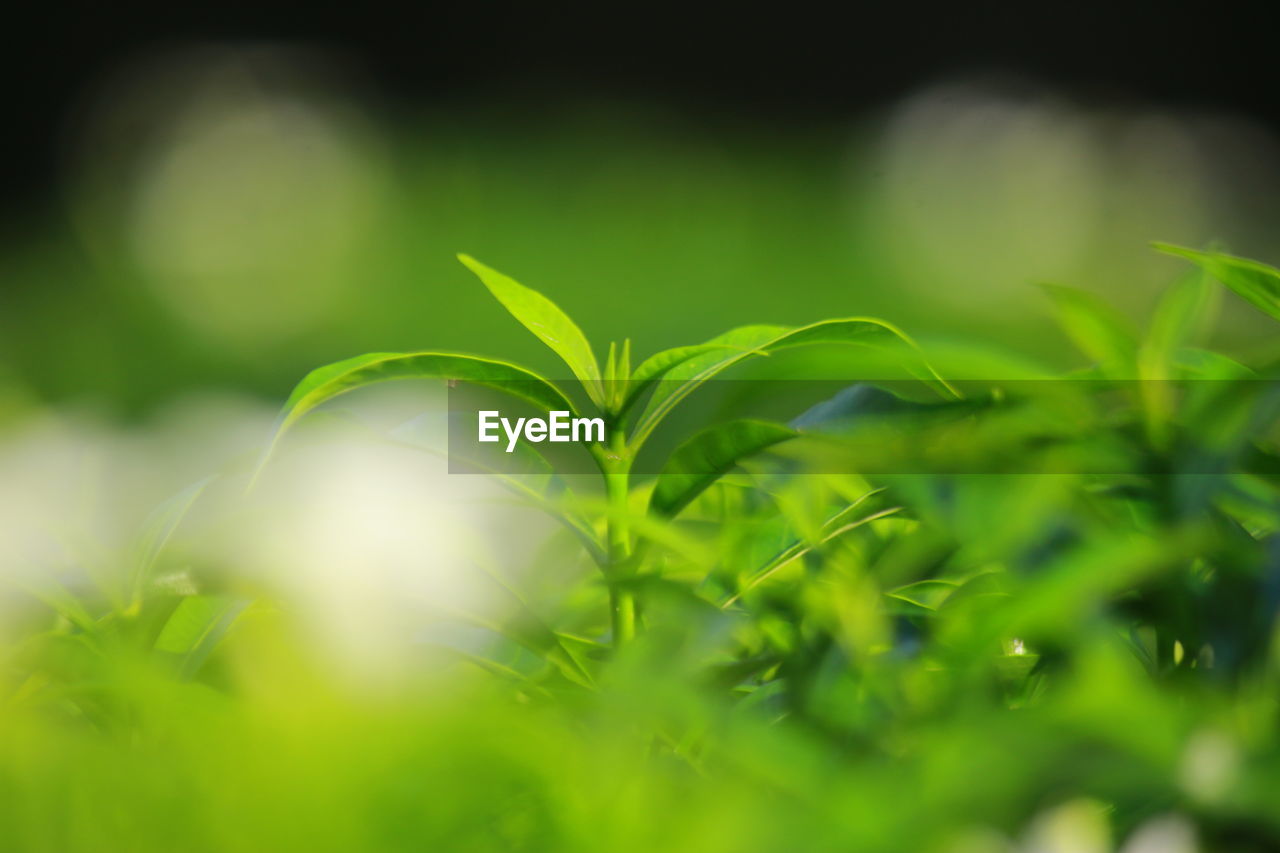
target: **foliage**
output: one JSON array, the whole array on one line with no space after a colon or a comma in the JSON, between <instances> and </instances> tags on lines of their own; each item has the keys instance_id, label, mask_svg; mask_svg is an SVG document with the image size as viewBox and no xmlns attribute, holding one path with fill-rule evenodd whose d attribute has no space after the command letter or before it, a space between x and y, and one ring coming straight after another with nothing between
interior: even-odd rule
<instances>
[{"instance_id":1,"label":"foliage","mask_svg":"<svg viewBox=\"0 0 1280 853\"><path fill-rule=\"evenodd\" d=\"M1246 366L1200 345L1216 279L1276 319L1277 270L1222 254L1166 247L1199 267L1168 290L1145 331L1134 329L1097 298L1063 287L1046 289L1086 366L1063 376L980 344L921 346L889 323L859 316L794 327L748 326L632 364L629 342L611 345L603 367L582 331L546 297L467 257L461 258L509 312L562 358L575 380L566 384L503 361L449 352L370 353L314 370L296 387L282 414L273 449L304 414L340 395L387 379L430 378L478 383L540 406L603 415L608 437L591 448L597 477L564 476L537 462L537 476L499 475L519 497L554 515L568 532L537 551L566 582L515 590L515 614L477 650L460 648L450 697L429 703L408 692L386 705L349 703L293 652L276 616L230 597L159 598L145 577L180 516L166 510L138 553L135 591L102 615L70 597L49 601L63 621L42 643L103 649L128 625L151 625L120 659L177 654L179 682L149 674L112 691L91 661L68 675L51 650L11 661L14 704L59 683L58 706L128 733L133 742L64 740L39 712L0 740L5 787L48 809L70 785L130 848L247 848L302 843L332 849L584 850L1005 849L1097 849L1186 829L1210 849L1269 849L1280 837L1273 792L1280 769L1280 549L1275 364ZM636 468L640 452L682 403L735 366L802 348L843 367L836 350L847 347L899 366L913 391L874 377L784 423L752 418L717 420L682 435L654 477ZM54 830L4 821L15 847L93 848L80 825ZM218 652L242 660L240 677L209 678L211 643L234 625ZM139 763L113 791L101 767L127 753ZM122 807L147 802L165 819L118 818ZM103 712L104 697L132 714L128 719Z\"/></svg>"}]
</instances>

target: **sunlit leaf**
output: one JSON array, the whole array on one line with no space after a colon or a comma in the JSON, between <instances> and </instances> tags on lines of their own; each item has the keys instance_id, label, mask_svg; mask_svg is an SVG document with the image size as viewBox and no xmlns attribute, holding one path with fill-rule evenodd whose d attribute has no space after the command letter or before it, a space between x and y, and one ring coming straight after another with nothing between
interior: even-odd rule
<instances>
[{"instance_id":1,"label":"sunlit leaf","mask_svg":"<svg viewBox=\"0 0 1280 853\"><path fill-rule=\"evenodd\" d=\"M871 318L850 318L823 321L796 328L777 326L751 326L734 329L698 347L668 368L634 429L633 442L638 446L676 405L701 385L736 364L754 355L765 355L800 346L828 344L851 344L886 349L901 357L903 367L917 378L935 388L942 395L950 397L955 394L928 364L910 338L889 323ZM670 351L677 360L685 354Z\"/></svg>"},{"instance_id":2,"label":"sunlit leaf","mask_svg":"<svg viewBox=\"0 0 1280 853\"><path fill-rule=\"evenodd\" d=\"M579 327L552 301L540 293L464 254L459 254L458 259L476 274L493 295L515 318L561 357L597 405L605 405L600 368L589 342Z\"/></svg>"},{"instance_id":3,"label":"sunlit leaf","mask_svg":"<svg viewBox=\"0 0 1280 853\"><path fill-rule=\"evenodd\" d=\"M573 405L554 385L531 371L509 363L462 354L433 352L409 353L367 353L313 370L296 386L285 404L274 436L263 456L259 472L282 435L301 417L323 403L345 393L374 384L397 379L441 379L463 381L500 390L527 401L547 411L560 410L575 412Z\"/></svg>"},{"instance_id":4,"label":"sunlit leaf","mask_svg":"<svg viewBox=\"0 0 1280 853\"><path fill-rule=\"evenodd\" d=\"M236 621L249 605L249 601L226 596L195 595L184 597L169 618L156 640L154 647L156 652L174 658L176 673L183 678L190 678L195 675Z\"/></svg>"},{"instance_id":5,"label":"sunlit leaf","mask_svg":"<svg viewBox=\"0 0 1280 853\"><path fill-rule=\"evenodd\" d=\"M651 356L639 365L631 376L625 399L620 409L625 413L650 389L676 367L698 356L715 351L724 352L729 351L746 352L741 349L723 344L708 343L704 344L678 347L661 351Z\"/></svg>"}]
</instances>

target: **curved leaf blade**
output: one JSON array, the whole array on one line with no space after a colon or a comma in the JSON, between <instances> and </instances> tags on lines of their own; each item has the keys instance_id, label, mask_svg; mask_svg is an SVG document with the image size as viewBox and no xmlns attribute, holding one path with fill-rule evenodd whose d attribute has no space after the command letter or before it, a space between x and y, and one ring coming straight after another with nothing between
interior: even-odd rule
<instances>
[{"instance_id":1,"label":"curved leaf blade","mask_svg":"<svg viewBox=\"0 0 1280 853\"><path fill-rule=\"evenodd\" d=\"M746 593L811 552L860 527L901 512L902 506L880 506L878 501L867 507L862 507L868 500L876 498L883 493L884 489L875 489L863 495L834 514L823 523L819 537L814 541L798 540L783 550L753 573L738 590L730 596L719 607L727 609L739 600Z\"/></svg>"},{"instance_id":2,"label":"curved leaf blade","mask_svg":"<svg viewBox=\"0 0 1280 853\"><path fill-rule=\"evenodd\" d=\"M782 425L758 420L738 420L715 426L701 432L675 449L660 473L650 500L650 511L661 517L674 517L695 498L742 460L798 435L797 431Z\"/></svg>"},{"instance_id":3,"label":"curved leaf blade","mask_svg":"<svg viewBox=\"0 0 1280 853\"><path fill-rule=\"evenodd\" d=\"M633 444L638 447L666 415L682 400L704 383L730 367L752 356L764 355L799 346L827 344L851 344L898 350L907 360L907 367L913 374L946 396L958 396L926 361L913 341L903 332L887 322L872 318L856 317L821 321L797 328L761 325L741 327L725 333L697 347L680 349L701 350L671 366L664 376L665 382L654 394L638 421L634 433Z\"/></svg>"},{"instance_id":4,"label":"curved leaf blade","mask_svg":"<svg viewBox=\"0 0 1280 853\"><path fill-rule=\"evenodd\" d=\"M555 410L576 411L575 407L553 384L529 370L509 363L456 353L416 352L412 353L368 353L318 368L308 373L292 392L284 406L273 437L265 451L254 476L255 481L282 437L301 417L325 402L353 390L386 381L401 379L439 379L463 381L500 390L550 411Z\"/></svg>"},{"instance_id":5,"label":"curved leaf blade","mask_svg":"<svg viewBox=\"0 0 1280 853\"><path fill-rule=\"evenodd\" d=\"M736 350L737 348L722 344L707 343L673 348L655 353L639 365L631 376L625 396L619 410L619 415L624 414L632 408L642 395L671 371L695 357L714 351Z\"/></svg>"},{"instance_id":6,"label":"curved leaf blade","mask_svg":"<svg viewBox=\"0 0 1280 853\"><path fill-rule=\"evenodd\" d=\"M1174 364L1178 369L1196 378L1219 380L1253 378L1259 375L1251 368L1227 356L1214 351L1191 347L1183 347L1175 353Z\"/></svg>"},{"instance_id":7,"label":"curved leaf blade","mask_svg":"<svg viewBox=\"0 0 1280 853\"><path fill-rule=\"evenodd\" d=\"M1216 313L1216 295L1222 291L1212 286L1209 275L1204 270L1195 270L1173 284L1162 296L1150 324L1144 346L1154 358L1160 358L1164 367L1180 347L1194 344L1204 333Z\"/></svg>"},{"instance_id":8,"label":"curved leaf blade","mask_svg":"<svg viewBox=\"0 0 1280 853\"><path fill-rule=\"evenodd\" d=\"M571 370L597 405L603 405L604 399L600 368L590 344L585 335L566 313L540 292L527 287L465 254L458 254L458 259L477 276L495 298L523 325L558 355Z\"/></svg>"},{"instance_id":9,"label":"curved leaf blade","mask_svg":"<svg viewBox=\"0 0 1280 853\"><path fill-rule=\"evenodd\" d=\"M1199 251L1171 244L1155 243L1154 248L1164 253L1187 259L1271 317L1280 321L1280 269L1260 262L1217 252Z\"/></svg>"},{"instance_id":10,"label":"curved leaf blade","mask_svg":"<svg viewBox=\"0 0 1280 853\"><path fill-rule=\"evenodd\" d=\"M1117 311L1094 294L1068 287L1047 284L1041 286L1054 304L1058 322L1078 350L1108 369L1132 373L1136 362L1138 347L1137 334Z\"/></svg>"},{"instance_id":11,"label":"curved leaf blade","mask_svg":"<svg viewBox=\"0 0 1280 853\"><path fill-rule=\"evenodd\" d=\"M216 476L209 476L191 485L161 503L144 521L142 533L136 546L132 568L131 601L140 602L147 584L151 581L155 566L169 541L190 510Z\"/></svg>"},{"instance_id":12,"label":"curved leaf blade","mask_svg":"<svg viewBox=\"0 0 1280 853\"><path fill-rule=\"evenodd\" d=\"M247 600L218 595L194 595L183 598L168 620L154 643L154 652L172 660L177 674L184 679L190 679L196 674L237 620L251 603Z\"/></svg>"}]
</instances>

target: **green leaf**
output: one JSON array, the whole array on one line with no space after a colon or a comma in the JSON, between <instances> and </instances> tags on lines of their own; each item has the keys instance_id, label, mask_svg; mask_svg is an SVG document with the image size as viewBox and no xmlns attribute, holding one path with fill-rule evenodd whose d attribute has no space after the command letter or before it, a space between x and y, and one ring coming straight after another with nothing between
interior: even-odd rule
<instances>
[{"instance_id":1,"label":"green leaf","mask_svg":"<svg viewBox=\"0 0 1280 853\"><path fill-rule=\"evenodd\" d=\"M74 594L52 573L44 573L37 580L13 579L14 585L28 593L86 632L91 634L97 621L79 598Z\"/></svg>"},{"instance_id":2,"label":"green leaf","mask_svg":"<svg viewBox=\"0 0 1280 853\"><path fill-rule=\"evenodd\" d=\"M609 413L616 416L622 412L630 384L631 369L630 365L631 353L631 343L629 337L619 345L615 342L610 342L603 379L606 407Z\"/></svg>"},{"instance_id":3,"label":"green leaf","mask_svg":"<svg viewBox=\"0 0 1280 853\"><path fill-rule=\"evenodd\" d=\"M941 341L931 341L925 348L926 357L930 363L947 376L949 381L983 382L988 381L1041 380L1057 377L1057 371L1038 361L1021 354L1006 349L1001 345L989 341L949 339Z\"/></svg>"},{"instance_id":4,"label":"green leaf","mask_svg":"<svg viewBox=\"0 0 1280 853\"><path fill-rule=\"evenodd\" d=\"M624 414L635 404L644 393L673 369L695 357L716 351L723 352L731 350L742 353L749 351L723 344L708 343L674 348L656 353L640 364L632 375L626 395L619 411Z\"/></svg>"},{"instance_id":5,"label":"green leaf","mask_svg":"<svg viewBox=\"0 0 1280 853\"><path fill-rule=\"evenodd\" d=\"M501 390L549 411L556 410L575 411L575 407L553 384L527 369L504 362L462 354L431 352L410 353L368 353L315 369L297 385L284 405L275 434L266 450L254 476L255 480L283 435L301 417L324 402L355 389L390 380L431 378L464 381Z\"/></svg>"},{"instance_id":6,"label":"green leaf","mask_svg":"<svg viewBox=\"0 0 1280 853\"><path fill-rule=\"evenodd\" d=\"M1170 244L1156 243L1153 247L1164 253L1184 258L1192 262L1255 306L1275 319L1280 320L1280 270L1260 262L1217 252L1204 252Z\"/></svg>"},{"instance_id":7,"label":"green leaf","mask_svg":"<svg viewBox=\"0 0 1280 853\"><path fill-rule=\"evenodd\" d=\"M458 259L474 273L506 309L522 324L554 351L565 362L596 404L604 406L604 398L600 367L585 334L560 308L542 294L487 266L464 254L459 254Z\"/></svg>"},{"instance_id":8,"label":"green leaf","mask_svg":"<svg viewBox=\"0 0 1280 853\"><path fill-rule=\"evenodd\" d=\"M565 644L559 635L533 609L522 594L495 569L483 565L479 567L509 599L514 609L504 619L495 622L470 613L455 613L457 618L498 634L533 652L572 682L590 688L594 687L592 676L581 661Z\"/></svg>"},{"instance_id":9,"label":"green leaf","mask_svg":"<svg viewBox=\"0 0 1280 853\"><path fill-rule=\"evenodd\" d=\"M208 477L193 484L160 504L145 521L136 549L132 569L132 582L131 601L140 602L159 557L172 535L191 508L215 477Z\"/></svg>"},{"instance_id":10,"label":"green leaf","mask_svg":"<svg viewBox=\"0 0 1280 853\"><path fill-rule=\"evenodd\" d=\"M1146 346L1152 353L1152 357L1159 357L1167 363L1178 349L1195 341L1208 325L1215 312L1215 294L1221 291L1210 285L1207 274L1202 271L1196 271L1177 282L1165 292L1158 304L1148 332Z\"/></svg>"},{"instance_id":11,"label":"green leaf","mask_svg":"<svg viewBox=\"0 0 1280 853\"><path fill-rule=\"evenodd\" d=\"M779 424L752 420L738 420L706 429L676 448L660 473L650 501L650 510L662 517L674 517L698 495L735 466L741 460L797 435L794 430Z\"/></svg>"},{"instance_id":12,"label":"green leaf","mask_svg":"<svg viewBox=\"0 0 1280 853\"><path fill-rule=\"evenodd\" d=\"M742 327L723 334L702 345L660 353L637 370L637 378L643 379L664 366L657 358L675 362L665 368L664 382L654 394L637 423L632 440L633 446L638 447L666 415L682 400L704 383L730 367L754 355L768 355L782 350L801 346L827 344L852 344L891 349L902 355L907 370L945 396L958 396L927 363L912 340L891 324L872 318L847 318L822 321L797 328L763 325Z\"/></svg>"},{"instance_id":13,"label":"green leaf","mask_svg":"<svg viewBox=\"0 0 1280 853\"><path fill-rule=\"evenodd\" d=\"M749 591L814 550L833 541L849 532L886 517L902 512L901 506L884 507L879 499L884 489L875 489L864 494L834 514L824 522L815 541L796 541L776 555L752 574L735 593L730 596L720 605L722 609L727 609ZM870 506L863 506L870 501Z\"/></svg>"},{"instance_id":14,"label":"green leaf","mask_svg":"<svg viewBox=\"0 0 1280 853\"><path fill-rule=\"evenodd\" d=\"M1196 348L1182 348L1175 354L1174 363L1177 368L1197 378L1214 380L1251 378L1259 375L1252 369L1229 357L1213 351Z\"/></svg>"},{"instance_id":15,"label":"green leaf","mask_svg":"<svg viewBox=\"0 0 1280 853\"><path fill-rule=\"evenodd\" d=\"M184 679L194 676L250 602L225 596L205 595L194 595L183 598L166 623L153 645L156 652L174 659L178 675Z\"/></svg>"},{"instance_id":16,"label":"green leaf","mask_svg":"<svg viewBox=\"0 0 1280 853\"><path fill-rule=\"evenodd\" d=\"M1158 304L1137 360L1138 375L1141 380L1139 394L1143 404L1145 427L1148 438L1154 447L1166 450L1172 440L1172 422L1176 406L1176 396L1168 381L1175 378L1177 352L1182 346L1191 341L1206 327L1212 315L1216 296L1221 290L1213 286L1206 272L1197 268L1166 290Z\"/></svg>"},{"instance_id":17,"label":"green leaf","mask_svg":"<svg viewBox=\"0 0 1280 853\"><path fill-rule=\"evenodd\" d=\"M1117 311L1094 294L1072 288L1055 285L1042 285L1044 290L1054 303L1059 323L1077 348L1087 356L1110 370L1133 372L1137 351L1137 335L1125 319Z\"/></svg>"},{"instance_id":18,"label":"green leaf","mask_svg":"<svg viewBox=\"0 0 1280 853\"><path fill-rule=\"evenodd\" d=\"M888 597L908 603L929 611L935 611L956 588L959 584L955 581L943 579L925 579L898 587L884 593Z\"/></svg>"}]
</instances>

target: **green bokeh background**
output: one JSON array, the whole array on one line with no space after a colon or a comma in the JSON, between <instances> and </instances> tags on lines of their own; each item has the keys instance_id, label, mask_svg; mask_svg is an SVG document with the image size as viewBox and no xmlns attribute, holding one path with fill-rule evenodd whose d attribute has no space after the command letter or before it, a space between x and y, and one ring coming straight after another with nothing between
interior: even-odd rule
<instances>
[{"instance_id":1,"label":"green bokeh background","mask_svg":"<svg viewBox=\"0 0 1280 853\"><path fill-rule=\"evenodd\" d=\"M857 123L812 121L782 127L683 115L645 104L571 103L537 113L508 100L416 113L382 111L312 82L259 93L188 74L200 85L176 94L140 84L104 96L101 110L70 133L62 192L34 209L11 212L0 258L0 360L17 391L40 400L95 403L115 412L139 414L192 389L218 388L278 398L311 366L363 351L450 348L497 354L555 370L549 356L492 307L453 256L465 251L551 295L599 342L631 337L638 354L701 339L742 323L801 323L828 316L883 316L921 338L986 339L1065 366L1070 352L1035 284L1061 282L1107 295L1133 318L1144 316L1179 265L1145 246L1157 238L1196 246L1215 241L1264 259L1272 248L1264 180L1216 179L1217 161L1192 158L1183 173L1166 173L1161 158L1143 175L1138 159L1104 162L1103 118L988 96L1013 117L974 139L966 112L942 113L903 142L891 108ZM1232 305L1220 341L1236 352L1269 345L1264 321ZM295 108L316 127L239 128ZM156 217L179 221L176 232L157 232L140 211L159 194ZM247 260L224 265L202 280L202 267L248 243ZM193 279L147 260L159 244Z\"/></svg>"}]
</instances>

